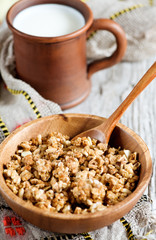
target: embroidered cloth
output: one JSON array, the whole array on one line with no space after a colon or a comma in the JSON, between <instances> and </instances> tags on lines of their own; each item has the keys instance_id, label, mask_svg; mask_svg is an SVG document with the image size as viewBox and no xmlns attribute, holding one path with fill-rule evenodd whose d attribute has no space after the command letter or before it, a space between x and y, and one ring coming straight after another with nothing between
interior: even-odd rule
<instances>
[{"instance_id":1,"label":"embroidered cloth","mask_svg":"<svg viewBox=\"0 0 156 240\"><path fill-rule=\"evenodd\" d=\"M117 221L110 226L88 233L84 233L76 235L62 235L44 231L26 222L19 216L14 213L0 196L0 240L16 239L24 240L59 239L65 240L73 239L80 240L87 239L100 240L109 239L107 240L146 239L152 240L156 239L156 218L152 215L151 208L150 199L144 195L133 209L125 216L121 219ZM0 28L0 72L2 80L0 82L0 143L11 132L19 126L34 119L53 114L61 113L61 109L56 103L46 100L42 97L29 85L21 80L16 78L15 61L13 51L13 39L12 35L4 23ZM88 0L87 3L92 9L95 17L103 17L113 19L121 25L125 31L128 41L128 47L124 59L130 61L142 60L151 56L156 53L156 1L138 1L128 0L122 1L112 0L108 1L98 0L98 5L96 0ZM87 54L88 60L97 59L110 55L115 48L115 40L110 34L104 31L98 31L91 36L87 43Z\"/></svg>"}]
</instances>

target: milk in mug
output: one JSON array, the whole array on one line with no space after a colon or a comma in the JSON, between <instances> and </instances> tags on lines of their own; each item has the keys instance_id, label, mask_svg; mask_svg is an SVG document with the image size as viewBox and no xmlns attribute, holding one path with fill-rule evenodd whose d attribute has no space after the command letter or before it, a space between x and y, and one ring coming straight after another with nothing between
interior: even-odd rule
<instances>
[{"instance_id":1,"label":"milk in mug","mask_svg":"<svg viewBox=\"0 0 156 240\"><path fill-rule=\"evenodd\" d=\"M64 35L69 34L80 29L81 28L85 25L85 20L82 14L77 10L71 7L65 5L55 4L41 4L33 6L32 6L25 9L18 13L15 17L13 23L14 28L22 32L33 36L44 37L55 37Z\"/></svg>"}]
</instances>

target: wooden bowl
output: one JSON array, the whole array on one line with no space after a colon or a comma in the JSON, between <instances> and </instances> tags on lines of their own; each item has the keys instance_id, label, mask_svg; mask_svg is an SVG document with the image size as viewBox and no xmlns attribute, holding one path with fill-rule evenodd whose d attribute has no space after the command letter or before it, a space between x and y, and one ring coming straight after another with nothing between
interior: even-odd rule
<instances>
[{"instance_id":1,"label":"wooden bowl","mask_svg":"<svg viewBox=\"0 0 156 240\"><path fill-rule=\"evenodd\" d=\"M110 145L116 147L120 146L123 148L138 152L141 165L140 177L139 182L134 192L121 202L103 211L81 215L73 214L52 213L40 209L21 199L12 192L6 185L3 175L3 165L10 160L10 156L14 154L18 144L25 140L29 140L39 134L45 135L50 132L57 131L70 136L73 137L83 131L89 129L102 123L105 119L101 117L81 114L62 114L58 115L54 115L34 120L24 125L9 135L0 146L0 192L10 207L20 216L27 221L41 228L55 232L68 233L80 233L97 229L111 224L123 216L130 211L140 198L144 192L150 180L152 169L152 163L149 151L143 140L134 132L122 124L117 125L112 134L110 141Z\"/></svg>"}]
</instances>

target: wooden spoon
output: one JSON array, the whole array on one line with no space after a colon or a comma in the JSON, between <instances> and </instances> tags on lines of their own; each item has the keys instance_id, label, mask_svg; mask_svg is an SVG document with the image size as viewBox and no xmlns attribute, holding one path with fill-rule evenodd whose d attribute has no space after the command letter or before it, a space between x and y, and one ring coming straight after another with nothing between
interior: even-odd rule
<instances>
[{"instance_id":1,"label":"wooden spoon","mask_svg":"<svg viewBox=\"0 0 156 240\"><path fill-rule=\"evenodd\" d=\"M108 143L112 132L118 122L123 114L129 106L134 100L144 89L156 76L156 61L149 69L137 84L130 93L127 97L112 114L105 122L98 126L81 133L73 138L75 139L78 137L90 137L99 140L99 141L104 143Z\"/></svg>"}]
</instances>

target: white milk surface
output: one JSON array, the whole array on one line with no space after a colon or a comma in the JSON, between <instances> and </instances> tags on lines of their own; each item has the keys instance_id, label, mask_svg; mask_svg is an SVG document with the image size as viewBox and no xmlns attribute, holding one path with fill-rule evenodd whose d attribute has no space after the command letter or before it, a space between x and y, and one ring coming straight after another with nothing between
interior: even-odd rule
<instances>
[{"instance_id":1,"label":"white milk surface","mask_svg":"<svg viewBox=\"0 0 156 240\"><path fill-rule=\"evenodd\" d=\"M41 5L32 6L25 9L18 13L14 19L13 24L14 27L18 30L24 33L35 36L44 37L53 37L65 35L73 32L81 28L85 25L85 20L82 14L77 10L71 7L63 5L57 4L39 4Z\"/></svg>"}]
</instances>

